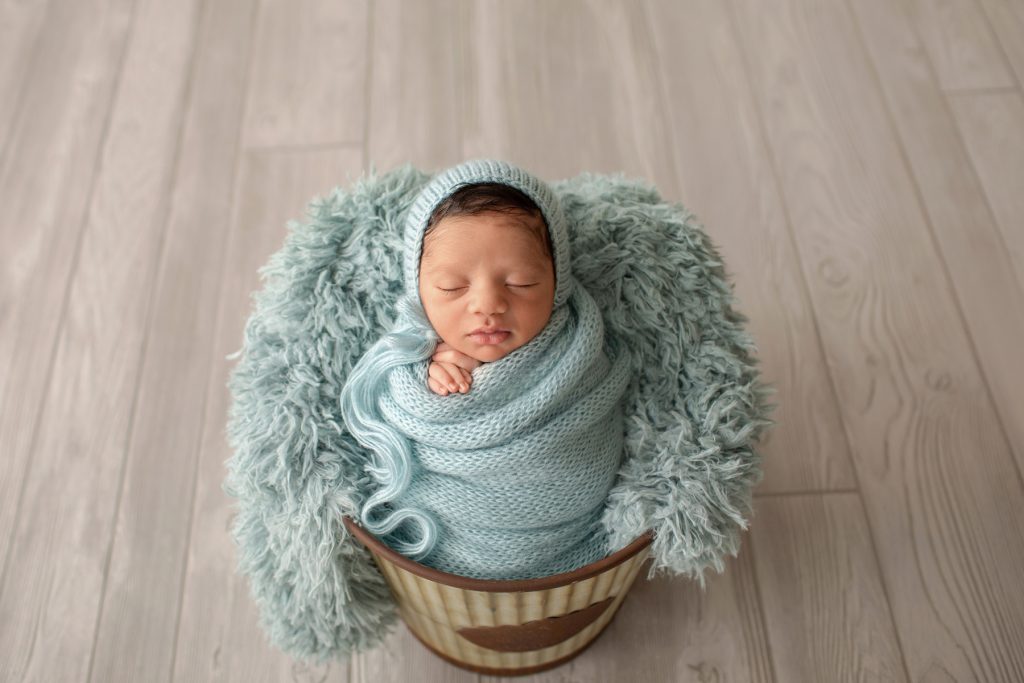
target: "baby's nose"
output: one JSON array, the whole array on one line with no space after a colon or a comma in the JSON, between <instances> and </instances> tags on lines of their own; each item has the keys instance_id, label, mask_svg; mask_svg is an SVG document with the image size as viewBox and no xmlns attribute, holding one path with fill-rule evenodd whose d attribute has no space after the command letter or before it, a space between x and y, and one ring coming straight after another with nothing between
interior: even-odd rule
<instances>
[{"instance_id":1,"label":"baby's nose","mask_svg":"<svg viewBox=\"0 0 1024 683\"><path fill-rule=\"evenodd\" d=\"M487 315L503 313L507 308L507 303L502 292L495 288L487 287L482 287L477 290L471 299L471 311L475 313L481 313Z\"/></svg>"}]
</instances>

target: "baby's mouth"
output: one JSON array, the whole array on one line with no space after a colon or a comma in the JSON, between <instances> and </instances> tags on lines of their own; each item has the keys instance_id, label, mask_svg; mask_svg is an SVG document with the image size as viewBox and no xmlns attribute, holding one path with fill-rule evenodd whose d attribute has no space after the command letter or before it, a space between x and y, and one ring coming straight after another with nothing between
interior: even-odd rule
<instances>
[{"instance_id":1,"label":"baby's mouth","mask_svg":"<svg viewBox=\"0 0 1024 683\"><path fill-rule=\"evenodd\" d=\"M469 337L478 344L489 345L499 344L503 342L510 336L511 332L506 330L495 329L491 331L477 331L470 334Z\"/></svg>"}]
</instances>

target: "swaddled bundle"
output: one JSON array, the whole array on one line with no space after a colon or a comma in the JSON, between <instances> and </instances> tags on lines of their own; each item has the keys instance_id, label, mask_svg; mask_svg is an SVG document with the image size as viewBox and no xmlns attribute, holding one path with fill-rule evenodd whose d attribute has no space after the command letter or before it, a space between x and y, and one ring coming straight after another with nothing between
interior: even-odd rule
<instances>
[{"instance_id":1,"label":"swaddled bundle","mask_svg":"<svg viewBox=\"0 0 1024 683\"><path fill-rule=\"evenodd\" d=\"M569 274L566 226L556 199L542 182L513 167L494 163L458 166L429 184L411 211L406 226L406 294L399 300L396 326L365 353L350 375L340 400L348 431L374 455L368 469L379 486L361 508L361 524L396 550L434 568L474 578L505 579L535 578L574 569L606 556L610 550L601 517L621 462L624 430L621 401L629 379L631 360L627 349L606 331L594 297ZM427 387L427 365L440 337L431 326L418 293L419 259L426 219L443 198L461 186L488 182L507 183L529 196L543 212L553 248L556 279L553 310L545 327L526 344L474 371L472 392L440 397Z\"/></svg>"}]
</instances>

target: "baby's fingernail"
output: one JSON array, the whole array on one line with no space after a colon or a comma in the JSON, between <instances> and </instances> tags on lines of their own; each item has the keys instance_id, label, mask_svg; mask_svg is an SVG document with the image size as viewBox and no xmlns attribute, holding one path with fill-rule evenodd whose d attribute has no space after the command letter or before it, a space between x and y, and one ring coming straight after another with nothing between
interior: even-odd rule
<instances>
[{"instance_id":1,"label":"baby's fingernail","mask_svg":"<svg viewBox=\"0 0 1024 683\"><path fill-rule=\"evenodd\" d=\"M468 390L468 385L464 383L463 382L460 386L461 390L464 391Z\"/></svg>"}]
</instances>

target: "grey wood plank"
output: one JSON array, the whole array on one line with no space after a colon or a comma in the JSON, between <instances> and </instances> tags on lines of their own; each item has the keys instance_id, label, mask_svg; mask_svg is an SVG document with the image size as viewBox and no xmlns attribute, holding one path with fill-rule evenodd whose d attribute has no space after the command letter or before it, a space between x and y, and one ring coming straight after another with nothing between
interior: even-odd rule
<instances>
[{"instance_id":1,"label":"grey wood plank","mask_svg":"<svg viewBox=\"0 0 1024 683\"><path fill-rule=\"evenodd\" d=\"M1018 90L1024 80L1024 3L1013 0L980 0L989 21L990 27L997 37L1004 54L1014 72Z\"/></svg>"},{"instance_id":2,"label":"grey wood plank","mask_svg":"<svg viewBox=\"0 0 1024 683\"><path fill-rule=\"evenodd\" d=\"M5 149L12 120L18 107L23 101L21 94L34 58L41 57L36 48L49 3L40 0L29 2L19 2L15 0L5 0L0 6L0 160Z\"/></svg>"},{"instance_id":3,"label":"grey wood plank","mask_svg":"<svg viewBox=\"0 0 1024 683\"><path fill-rule=\"evenodd\" d=\"M167 231L156 278L156 284L122 480L122 491L113 534L113 543L93 654L92 679L100 681L167 680L171 674L197 464L196 446L201 434L205 391L212 359L212 343L223 257L229 222L256 2L249 0L205 4L201 16L190 68L190 85L181 105L186 109L170 203Z\"/></svg>"},{"instance_id":4,"label":"grey wood plank","mask_svg":"<svg viewBox=\"0 0 1024 683\"><path fill-rule=\"evenodd\" d=\"M732 2L752 84L757 96L833 376L884 581L911 679L946 676L955 680L1014 680L1024 677L1024 597L1017 588L1024 547L1021 521L1024 488L982 379L915 194L863 50L852 32L852 18L841 3L815 4L813 10L794 0L766 14L756 2Z\"/></svg>"},{"instance_id":5,"label":"grey wood plank","mask_svg":"<svg viewBox=\"0 0 1024 683\"><path fill-rule=\"evenodd\" d=\"M379 0L371 6L372 37L370 41L367 131L368 164L382 171L408 163L424 170L445 168L462 161L462 143L461 116L464 86L461 76L464 42L461 26L463 5L455 0L410 3L399 0Z\"/></svg>"},{"instance_id":6,"label":"grey wood plank","mask_svg":"<svg viewBox=\"0 0 1024 683\"><path fill-rule=\"evenodd\" d=\"M264 0L261 6L254 50L254 77L243 133L243 144L246 148L266 146L362 143L365 112L367 17L367 0L346 0L339 2L326 2L322 0Z\"/></svg>"},{"instance_id":7,"label":"grey wood plank","mask_svg":"<svg viewBox=\"0 0 1024 683\"><path fill-rule=\"evenodd\" d=\"M681 3L648 2L644 6L652 35L649 43L660 59L653 69L659 72L670 118L674 122L668 144L681 174L681 189L678 194L669 187L668 198L680 200L694 210L721 251L728 271L735 281L740 310L750 317L748 328L758 346L764 376L779 392L772 399L778 406L771 417L778 422L762 444L765 479L758 488L759 493L847 489L856 487L849 451L799 262L761 131L743 65L727 16L711 7L713 0ZM701 26L701 30L678 41L678 26Z\"/></svg>"},{"instance_id":8,"label":"grey wood plank","mask_svg":"<svg viewBox=\"0 0 1024 683\"><path fill-rule=\"evenodd\" d=\"M1021 185L1024 178L1024 99L1019 92L1000 93L967 93L950 96L949 100L972 162L981 180L985 194L1001 231L1002 245L1016 273L1018 283L1024 288L1024 199L1021 193ZM1002 341L1009 344L1021 339L1022 335L1006 335ZM1022 414L1017 411L1015 428L1024 429ZM1017 313L1024 307L1019 297L1014 302ZM1024 451L1024 441L1017 441L1021 446Z\"/></svg>"},{"instance_id":9,"label":"grey wood plank","mask_svg":"<svg viewBox=\"0 0 1024 683\"><path fill-rule=\"evenodd\" d=\"M33 448L33 439L52 364L56 338L88 205L122 53L129 34L130 0L103 6L91 1L60 5L60 16L53 16L40 37L39 58L28 67L20 108L11 124L11 139L0 161L0 199L4 207L0 222L0 450L0 561L8 560L20 495Z\"/></svg>"},{"instance_id":10,"label":"grey wood plank","mask_svg":"<svg viewBox=\"0 0 1024 683\"><path fill-rule=\"evenodd\" d=\"M1024 469L1024 362L1013 341L1024 338L1024 233L1014 229L1024 207L1011 187L1024 169L1024 162L1017 169L999 167L981 176L1003 188L1003 195L1018 203L1014 215L1012 206L1001 214L1003 233L995 220L949 107L901 3L854 3L849 4L858 21L923 201L936 242L951 277L956 296L1001 421L1020 468ZM997 107L989 108L989 96L974 94L984 114L975 129L992 142L979 155L974 165L1013 149L1012 136L1024 127L1024 114L999 116ZM1024 135L1016 135L1019 159L1024 159ZM1006 251L1016 237L1016 250ZM953 95L954 102L969 97Z\"/></svg>"},{"instance_id":11,"label":"grey wood plank","mask_svg":"<svg viewBox=\"0 0 1024 683\"><path fill-rule=\"evenodd\" d=\"M942 88L948 90L1012 87L1016 84L998 43L991 31L983 10L974 0L910 0L909 5L930 59L934 65Z\"/></svg>"},{"instance_id":12,"label":"grey wood plank","mask_svg":"<svg viewBox=\"0 0 1024 683\"><path fill-rule=\"evenodd\" d=\"M891 614L882 584L861 502L856 493L831 493L801 496L771 497L757 499L757 523L753 528L757 575L763 599L776 674L781 681L858 681L867 680L906 681L907 677Z\"/></svg>"},{"instance_id":13,"label":"grey wood plank","mask_svg":"<svg viewBox=\"0 0 1024 683\"><path fill-rule=\"evenodd\" d=\"M628 14L628 7L617 3L570 2L465 3L462 31L466 45L461 69L464 86L461 119L465 157L496 156L517 163L549 180L571 177L583 171L623 174L655 180L665 189L678 186L678 173L665 146L673 123L662 105L651 70L652 53L635 48L643 36L620 33L633 25L623 25L621 17Z\"/></svg>"},{"instance_id":14,"label":"grey wood plank","mask_svg":"<svg viewBox=\"0 0 1024 683\"><path fill-rule=\"evenodd\" d=\"M129 433L152 288L166 221L167 197L175 160L195 20L189 3L163 4L138 7L90 204L81 250L57 344L52 378L47 390L10 552L11 560L0 591L0 613L11 627L0 630L3 678L14 680L75 681L87 679L125 450ZM40 195L34 199L56 208L63 198Z\"/></svg>"},{"instance_id":15,"label":"grey wood plank","mask_svg":"<svg viewBox=\"0 0 1024 683\"><path fill-rule=\"evenodd\" d=\"M224 437L230 399L226 384L232 364L226 358L242 345L245 322L250 314L251 294L260 287L258 270L273 252L280 248L286 235L285 221L302 218L302 210L313 195L326 193L335 185L347 186L360 167L362 156L358 146L340 149L293 151L262 151L246 153L242 159L220 294L213 364L208 372L193 512L174 667L174 681L229 681L347 680L347 663L341 660L318 668L295 662L269 643L258 622L258 611L250 593L247 579L236 572L236 549L230 535L234 501L221 492L225 474L224 463L231 453Z\"/></svg>"}]
</instances>

